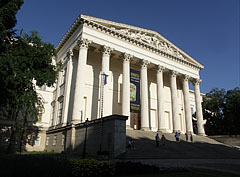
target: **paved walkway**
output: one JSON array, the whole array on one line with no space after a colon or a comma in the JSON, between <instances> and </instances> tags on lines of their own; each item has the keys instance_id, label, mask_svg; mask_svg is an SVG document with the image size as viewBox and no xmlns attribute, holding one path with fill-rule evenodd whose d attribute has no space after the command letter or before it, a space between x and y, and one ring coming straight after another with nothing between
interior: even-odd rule
<instances>
[{"instance_id":1,"label":"paved walkway","mask_svg":"<svg viewBox=\"0 0 240 177\"><path fill-rule=\"evenodd\" d=\"M155 165L161 167L180 167L187 168L191 167L198 168L204 168L216 170L220 171L233 173L236 174L240 174L240 159L141 159L143 160L140 159L131 161L139 161L143 163Z\"/></svg>"},{"instance_id":2,"label":"paved walkway","mask_svg":"<svg viewBox=\"0 0 240 177\"><path fill-rule=\"evenodd\" d=\"M149 131L139 131L127 130L127 139L132 138L134 141L136 149L128 149L126 153L119 159L126 160L135 161L139 161L144 163L156 165L160 167L186 167L205 168L228 172L231 172L236 174L240 174L240 150L216 141L207 137L198 136L194 136L194 143L185 140L185 136L181 134L181 142L176 142L175 139L174 134L164 134L167 139L167 142L165 146L156 147L154 138L156 133Z\"/></svg>"}]
</instances>

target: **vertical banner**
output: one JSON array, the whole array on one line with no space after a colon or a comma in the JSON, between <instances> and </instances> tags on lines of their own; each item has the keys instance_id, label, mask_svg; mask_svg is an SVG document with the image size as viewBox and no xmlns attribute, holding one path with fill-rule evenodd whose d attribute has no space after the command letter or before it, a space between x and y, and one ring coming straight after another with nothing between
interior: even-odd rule
<instances>
[{"instance_id":1,"label":"vertical banner","mask_svg":"<svg viewBox=\"0 0 240 177\"><path fill-rule=\"evenodd\" d=\"M140 108L141 110L140 103L140 71L136 70L130 69L130 112L135 113L140 113Z\"/></svg>"}]
</instances>

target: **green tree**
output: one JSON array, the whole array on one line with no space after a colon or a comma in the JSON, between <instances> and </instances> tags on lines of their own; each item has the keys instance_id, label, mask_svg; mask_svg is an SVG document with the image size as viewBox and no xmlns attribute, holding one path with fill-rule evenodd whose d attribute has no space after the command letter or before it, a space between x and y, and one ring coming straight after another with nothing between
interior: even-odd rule
<instances>
[{"instance_id":1,"label":"green tree","mask_svg":"<svg viewBox=\"0 0 240 177\"><path fill-rule=\"evenodd\" d=\"M224 121L225 131L229 134L240 134L240 88L238 87L233 90L228 90L225 96L225 100L224 113Z\"/></svg>"},{"instance_id":2,"label":"green tree","mask_svg":"<svg viewBox=\"0 0 240 177\"><path fill-rule=\"evenodd\" d=\"M16 17L16 15L18 11L22 5L23 4L23 0L1 0L0 3L0 55L5 49L5 44L10 42L9 41L9 40L14 32L12 29L14 28L17 22Z\"/></svg>"},{"instance_id":3,"label":"green tree","mask_svg":"<svg viewBox=\"0 0 240 177\"><path fill-rule=\"evenodd\" d=\"M226 92L224 89L218 90L220 89L214 89L212 90L203 97L203 105L202 103L203 111L203 115L204 117L207 121L205 127L206 134L210 135L231 134L239 134L240 132L240 117L239 119L240 111L240 91L239 87L232 90L230 90Z\"/></svg>"},{"instance_id":4,"label":"green tree","mask_svg":"<svg viewBox=\"0 0 240 177\"><path fill-rule=\"evenodd\" d=\"M7 118L12 121L10 142L8 150L12 150L12 145L18 143L21 151L22 144L25 139L26 129L37 121L39 110L43 106L41 98L37 93L35 87L36 85L40 87L44 85L51 86L55 83L61 64L53 65L53 58L55 54L55 50L53 45L49 43L43 42L36 31L32 31L30 34L22 33L17 34L12 28L15 26L16 22L15 16L23 2L19 0L6 0L0 2L0 24L1 28L0 61L0 89L1 93L0 102L0 112ZM6 22L9 21L9 24Z\"/></svg>"}]
</instances>

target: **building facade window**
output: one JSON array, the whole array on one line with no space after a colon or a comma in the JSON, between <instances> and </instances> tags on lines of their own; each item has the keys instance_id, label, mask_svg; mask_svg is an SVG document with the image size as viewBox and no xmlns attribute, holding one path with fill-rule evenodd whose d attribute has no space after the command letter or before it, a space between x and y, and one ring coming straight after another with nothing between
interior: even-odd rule
<instances>
[{"instance_id":1,"label":"building facade window","mask_svg":"<svg viewBox=\"0 0 240 177\"><path fill-rule=\"evenodd\" d=\"M62 134L62 145L65 145L65 139L66 139L64 134Z\"/></svg>"},{"instance_id":2,"label":"building facade window","mask_svg":"<svg viewBox=\"0 0 240 177\"><path fill-rule=\"evenodd\" d=\"M41 137L39 136L32 136L32 146L40 146L41 141Z\"/></svg>"},{"instance_id":3,"label":"building facade window","mask_svg":"<svg viewBox=\"0 0 240 177\"><path fill-rule=\"evenodd\" d=\"M46 146L50 145L49 144L49 137L46 137Z\"/></svg>"},{"instance_id":4,"label":"building facade window","mask_svg":"<svg viewBox=\"0 0 240 177\"><path fill-rule=\"evenodd\" d=\"M59 104L58 113L58 119L57 124L63 123L62 122L62 118L63 104L63 100L60 100Z\"/></svg>"},{"instance_id":5,"label":"building facade window","mask_svg":"<svg viewBox=\"0 0 240 177\"><path fill-rule=\"evenodd\" d=\"M50 119L50 126L53 126L54 125L54 121L55 109L55 105L56 104L52 105L52 107Z\"/></svg>"},{"instance_id":6,"label":"building facade window","mask_svg":"<svg viewBox=\"0 0 240 177\"><path fill-rule=\"evenodd\" d=\"M60 85L64 84L66 80L66 77L67 67L65 67L62 72L62 75Z\"/></svg>"},{"instance_id":7,"label":"building facade window","mask_svg":"<svg viewBox=\"0 0 240 177\"><path fill-rule=\"evenodd\" d=\"M57 143L57 136L56 134L53 138L53 145L55 146Z\"/></svg>"}]
</instances>

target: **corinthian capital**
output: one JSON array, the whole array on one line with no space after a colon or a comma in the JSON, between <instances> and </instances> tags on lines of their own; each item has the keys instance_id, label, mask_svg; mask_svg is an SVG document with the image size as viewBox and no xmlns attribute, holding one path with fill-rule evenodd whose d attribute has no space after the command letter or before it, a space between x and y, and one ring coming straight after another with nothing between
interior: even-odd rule
<instances>
[{"instance_id":1,"label":"corinthian capital","mask_svg":"<svg viewBox=\"0 0 240 177\"><path fill-rule=\"evenodd\" d=\"M66 55L68 58L73 57L73 50L71 49L69 49L66 54Z\"/></svg>"},{"instance_id":2,"label":"corinthian capital","mask_svg":"<svg viewBox=\"0 0 240 177\"><path fill-rule=\"evenodd\" d=\"M165 68L165 67L160 65L156 65L155 69L156 69L157 72L163 72Z\"/></svg>"},{"instance_id":3,"label":"corinthian capital","mask_svg":"<svg viewBox=\"0 0 240 177\"><path fill-rule=\"evenodd\" d=\"M120 58L125 62L129 62L133 57L134 56L126 53L123 53Z\"/></svg>"},{"instance_id":4,"label":"corinthian capital","mask_svg":"<svg viewBox=\"0 0 240 177\"><path fill-rule=\"evenodd\" d=\"M176 77L178 73L177 71L173 70L172 70L169 72L171 78L172 77Z\"/></svg>"},{"instance_id":5,"label":"corinthian capital","mask_svg":"<svg viewBox=\"0 0 240 177\"><path fill-rule=\"evenodd\" d=\"M93 42L87 39L85 39L83 38L81 36L77 42L78 46L81 48L88 49L90 45L90 44Z\"/></svg>"},{"instance_id":6,"label":"corinthian capital","mask_svg":"<svg viewBox=\"0 0 240 177\"><path fill-rule=\"evenodd\" d=\"M183 75L182 78L182 80L188 82L190 78L190 76L188 75Z\"/></svg>"},{"instance_id":7,"label":"corinthian capital","mask_svg":"<svg viewBox=\"0 0 240 177\"><path fill-rule=\"evenodd\" d=\"M151 63L147 60L142 59L141 62L142 69L143 68L147 68L148 64L149 64Z\"/></svg>"},{"instance_id":8,"label":"corinthian capital","mask_svg":"<svg viewBox=\"0 0 240 177\"><path fill-rule=\"evenodd\" d=\"M113 50L113 48L109 47L104 45L104 46L101 47L101 51L103 54L104 55L109 55L110 56Z\"/></svg>"},{"instance_id":9,"label":"corinthian capital","mask_svg":"<svg viewBox=\"0 0 240 177\"><path fill-rule=\"evenodd\" d=\"M195 78L193 79L193 83L194 85L198 85L203 81L201 79Z\"/></svg>"}]
</instances>

